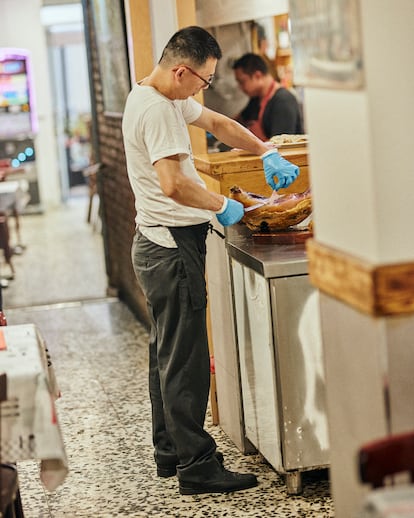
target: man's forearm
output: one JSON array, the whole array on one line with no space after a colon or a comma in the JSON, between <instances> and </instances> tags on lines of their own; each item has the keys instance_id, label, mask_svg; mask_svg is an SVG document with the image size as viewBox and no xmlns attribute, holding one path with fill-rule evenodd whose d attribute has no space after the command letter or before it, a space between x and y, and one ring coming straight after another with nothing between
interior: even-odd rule
<instances>
[{"instance_id":1,"label":"man's forearm","mask_svg":"<svg viewBox=\"0 0 414 518\"><path fill-rule=\"evenodd\" d=\"M262 141L246 128L236 121L225 116L223 120L220 124L216 125L213 133L217 139L231 147L239 148L260 156L269 149L269 145Z\"/></svg>"},{"instance_id":2,"label":"man's forearm","mask_svg":"<svg viewBox=\"0 0 414 518\"><path fill-rule=\"evenodd\" d=\"M202 115L193 124L211 133L220 141L231 147L243 149L259 156L266 152L269 148L274 146L268 143L263 142L246 128L236 121L224 115L203 107Z\"/></svg>"},{"instance_id":3,"label":"man's forearm","mask_svg":"<svg viewBox=\"0 0 414 518\"><path fill-rule=\"evenodd\" d=\"M183 176L175 185L175 189L169 193L169 197L178 203L182 205L203 209L210 210L215 212L221 209L224 199L223 195L207 190L203 187L192 180Z\"/></svg>"}]
</instances>

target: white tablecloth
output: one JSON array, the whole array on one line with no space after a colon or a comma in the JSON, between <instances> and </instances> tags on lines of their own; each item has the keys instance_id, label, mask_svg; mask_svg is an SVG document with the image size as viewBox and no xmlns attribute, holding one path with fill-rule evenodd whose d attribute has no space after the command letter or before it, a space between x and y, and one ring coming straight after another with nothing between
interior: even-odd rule
<instances>
[{"instance_id":1,"label":"white tablecloth","mask_svg":"<svg viewBox=\"0 0 414 518\"><path fill-rule=\"evenodd\" d=\"M55 400L59 395L52 365L47 355L44 342L36 326L31 324L0 327L0 373L7 373L7 400L1 403L1 457L3 462L15 462L30 459L37 459L41 461L41 479L47 489L54 490L66 477L68 470L67 458L55 408Z\"/></svg>"}]
</instances>

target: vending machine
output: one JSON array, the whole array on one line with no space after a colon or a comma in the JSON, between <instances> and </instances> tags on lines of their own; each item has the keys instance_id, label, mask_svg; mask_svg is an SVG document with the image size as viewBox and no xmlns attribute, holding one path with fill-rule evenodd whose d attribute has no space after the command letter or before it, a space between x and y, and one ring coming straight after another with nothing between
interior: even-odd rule
<instances>
[{"instance_id":1,"label":"vending machine","mask_svg":"<svg viewBox=\"0 0 414 518\"><path fill-rule=\"evenodd\" d=\"M3 164L9 163L8 172L6 179L18 180L25 185L30 196L29 204L33 207L40 204L36 164L35 137L38 131L38 122L36 110L30 53L26 49L0 48L0 159Z\"/></svg>"}]
</instances>

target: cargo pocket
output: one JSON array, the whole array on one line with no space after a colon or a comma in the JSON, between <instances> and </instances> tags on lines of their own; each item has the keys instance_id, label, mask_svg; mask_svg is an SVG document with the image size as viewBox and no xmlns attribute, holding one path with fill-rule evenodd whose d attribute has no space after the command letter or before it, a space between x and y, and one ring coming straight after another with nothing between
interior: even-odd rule
<instances>
[{"instance_id":1,"label":"cargo pocket","mask_svg":"<svg viewBox=\"0 0 414 518\"><path fill-rule=\"evenodd\" d=\"M207 224L186 227L168 227L176 242L184 266L192 310L201 310L206 308L207 304L207 294L205 278L205 241L207 230Z\"/></svg>"}]
</instances>

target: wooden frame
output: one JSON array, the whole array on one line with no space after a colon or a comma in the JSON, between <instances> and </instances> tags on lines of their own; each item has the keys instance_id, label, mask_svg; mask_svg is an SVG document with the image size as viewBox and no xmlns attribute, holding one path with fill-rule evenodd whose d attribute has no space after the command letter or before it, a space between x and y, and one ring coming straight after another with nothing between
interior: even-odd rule
<instances>
[{"instance_id":1,"label":"wooden frame","mask_svg":"<svg viewBox=\"0 0 414 518\"><path fill-rule=\"evenodd\" d=\"M307 253L309 261L309 274L311 283L325 293L351 306L361 312L376 317L392 316L410 314L414 313L414 262L407 263L383 265L373 265L368 262L331 248L310 238L307 242Z\"/></svg>"}]
</instances>

